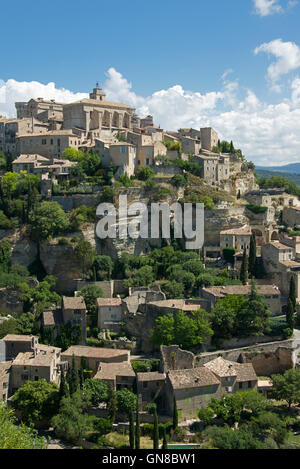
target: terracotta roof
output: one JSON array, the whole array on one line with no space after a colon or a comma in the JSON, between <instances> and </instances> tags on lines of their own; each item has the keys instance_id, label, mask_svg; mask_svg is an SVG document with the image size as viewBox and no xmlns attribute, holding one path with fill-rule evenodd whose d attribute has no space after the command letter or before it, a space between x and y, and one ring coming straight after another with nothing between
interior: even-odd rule
<instances>
[{"instance_id":1,"label":"terracotta roof","mask_svg":"<svg viewBox=\"0 0 300 469\"><path fill-rule=\"evenodd\" d=\"M166 375L165 373L153 372L145 372L143 373L137 373L137 377L138 381L142 382L157 381L163 381L166 379Z\"/></svg>"},{"instance_id":2,"label":"terracotta roof","mask_svg":"<svg viewBox=\"0 0 300 469\"><path fill-rule=\"evenodd\" d=\"M227 295L249 295L251 292L251 285L229 285L227 286L218 286L203 288L202 291L209 293L219 298L223 298ZM281 293L277 286L273 285L257 285L257 292L262 295L273 295L280 296Z\"/></svg>"},{"instance_id":3,"label":"terracotta roof","mask_svg":"<svg viewBox=\"0 0 300 469\"><path fill-rule=\"evenodd\" d=\"M205 364L204 363L204 367L208 369L214 373L219 377L232 377L237 376L237 372L233 366L232 362L225 360L221 357L219 357Z\"/></svg>"},{"instance_id":4,"label":"terracotta roof","mask_svg":"<svg viewBox=\"0 0 300 469\"><path fill-rule=\"evenodd\" d=\"M289 246L283 244L279 242L270 242L269 244L276 248L276 249L281 250L291 250L292 248L293 247Z\"/></svg>"},{"instance_id":5,"label":"terracotta roof","mask_svg":"<svg viewBox=\"0 0 300 469\"><path fill-rule=\"evenodd\" d=\"M49 159L38 154L22 154L12 162L13 164L26 163L32 163L41 161L42 162L46 162L50 163L50 161Z\"/></svg>"},{"instance_id":6,"label":"terracotta roof","mask_svg":"<svg viewBox=\"0 0 300 469\"><path fill-rule=\"evenodd\" d=\"M112 380L116 379L117 376L134 377L135 377L135 374L130 363L128 362L122 362L120 363L100 363L99 366L98 370L95 376L94 375L94 379Z\"/></svg>"},{"instance_id":7,"label":"terracotta roof","mask_svg":"<svg viewBox=\"0 0 300 469\"><path fill-rule=\"evenodd\" d=\"M63 322L62 314L61 310L53 310L51 311L44 311L43 314L43 323L45 327L53 327L59 324L62 324Z\"/></svg>"},{"instance_id":8,"label":"terracotta roof","mask_svg":"<svg viewBox=\"0 0 300 469\"><path fill-rule=\"evenodd\" d=\"M65 309L71 309L82 310L86 310L86 305L83 297L68 297L64 296L62 297L63 307Z\"/></svg>"},{"instance_id":9,"label":"terracotta roof","mask_svg":"<svg viewBox=\"0 0 300 469\"><path fill-rule=\"evenodd\" d=\"M101 107L110 107L131 109L134 110L134 108L129 105L122 103L113 102L107 101L103 101L92 99L84 98L84 99L71 103L66 104L63 106L70 106L80 104L86 104Z\"/></svg>"},{"instance_id":10,"label":"terracotta roof","mask_svg":"<svg viewBox=\"0 0 300 469\"><path fill-rule=\"evenodd\" d=\"M8 334L1 340L6 341L14 341L27 342L31 342L33 338L36 338L37 340L37 337L30 335L22 335Z\"/></svg>"},{"instance_id":11,"label":"terracotta roof","mask_svg":"<svg viewBox=\"0 0 300 469\"><path fill-rule=\"evenodd\" d=\"M11 367L12 363L12 361L8 361L4 362L0 362L0 379L4 377L9 371Z\"/></svg>"},{"instance_id":12,"label":"terracotta roof","mask_svg":"<svg viewBox=\"0 0 300 469\"><path fill-rule=\"evenodd\" d=\"M106 358L122 356L126 357L126 361L131 353L127 350L119 350L107 348L103 348L83 346L75 345L77 346L72 346L68 348L65 352L63 352L62 356L72 356L74 353L74 356L80 357L97 358L101 359L102 358Z\"/></svg>"},{"instance_id":13,"label":"terracotta roof","mask_svg":"<svg viewBox=\"0 0 300 469\"><path fill-rule=\"evenodd\" d=\"M300 262L299 262L292 260L288 260L286 261L280 261L280 264L282 264L289 267L300 267Z\"/></svg>"},{"instance_id":14,"label":"terracotta roof","mask_svg":"<svg viewBox=\"0 0 300 469\"><path fill-rule=\"evenodd\" d=\"M219 356L218 358L209 362L203 365L207 368L220 378L227 377L236 377L236 381L238 382L253 381L257 381L257 376L254 369L252 364L250 363L239 364L239 363L226 360Z\"/></svg>"},{"instance_id":15,"label":"terracotta roof","mask_svg":"<svg viewBox=\"0 0 300 469\"><path fill-rule=\"evenodd\" d=\"M173 389L198 388L207 386L220 384L219 379L208 369L204 367L182 370L169 371L168 375L172 385Z\"/></svg>"},{"instance_id":16,"label":"terracotta roof","mask_svg":"<svg viewBox=\"0 0 300 469\"><path fill-rule=\"evenodd\" d=\"M34 352L26 352L24 353L19 353L15 359L13 361L12 366L16 365L37 366L50 366L53 360L53 354L45 352L37 353L39 354L35 355Z\"/></svg>"},{"instance_id":17,"label":"terracotta roof","mask_svg":"<svg viewBox=\"0 0 300 469\"><path fill-rule=\"evenodd\" d=\"M78 138L78 136L74 134L73 135L72 129L67 129L65 130L56 130L38 133L32 133L20 135L18 135L18 138L22 138L27 137L25 138L37 137L58 136L67 136L74 137Z\"/></svg>"},{"instance_id":18,"label":"terracotta roof","mask_svg":"<svg viewBox=\"0 0 300 469\"><path fill-rule=\"evenodd\" d=\"M121 298L97 298L96 302L98 307L109 306L119 306L123 303L122 302Z\"/></svg>"},{"instance_id":19,"label":"terracotta roof","mask_svg":"<svg viewBox=\"0 0 300 469\"><path fill-rule=\"evenodd\" d=\"M241 227L232 229L224 230L220 232L220 235L251 235L251 227L249 226L245 226Z\"/></svg>"}]
</instances>

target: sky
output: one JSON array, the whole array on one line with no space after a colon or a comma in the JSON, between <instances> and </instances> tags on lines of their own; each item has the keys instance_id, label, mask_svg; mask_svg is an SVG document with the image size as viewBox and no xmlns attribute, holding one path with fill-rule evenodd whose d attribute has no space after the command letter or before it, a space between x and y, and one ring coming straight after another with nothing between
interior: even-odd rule
<instances>
[{"instance_id":1,"label":"sky","mask_svg":"<svg viewBox=\"0 0 300 469\"><path fill-rule=\"evenodd\" d=\"M210 125L217 130L221 139L233 140L236 148L241 148L248 159L259 165L281 165L300 161L300 1L290 0L154 0L150 2L115 0L111 2L100 0L73 1L15 0L1 5L1 23L2 43L0 63L0 115L15 116L14 102L40 97L66 103L86 97L98 81L105 92L108 100L128 103L136 108L141 118L152 113L156 124L167 130L176 130L182 127L198 128Z\"/></svg>"}]
</instances>

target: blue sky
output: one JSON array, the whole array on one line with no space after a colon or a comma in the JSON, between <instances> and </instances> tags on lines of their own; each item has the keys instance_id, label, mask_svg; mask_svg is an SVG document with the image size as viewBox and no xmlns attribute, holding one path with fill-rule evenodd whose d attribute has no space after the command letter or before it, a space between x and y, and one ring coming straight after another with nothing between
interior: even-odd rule
<instances>
[{"instance_id":1,"label":"blue sky","mask_svg":"<svg viewBox=\"0 0 300 469\"><path fill-rule=\"evenodd\" d=\"M300 161L300 5L297 1L279 0L164 0L148 2L133 0L126 2L118 0L111 2L103 1L53 0L49 2L30 0L26 2L18 0L3 5L1 32L5 39L0 62L0 114L13 115L13 101L41 96L69 102L87 92L99 81L105 90L109 99L127 102L135 106L140 114L152 113L159 124L170 130L180 126L191 126L213 125L223 138L233 139L254 162L265 164Z\"/></svg>"}]
</instances>

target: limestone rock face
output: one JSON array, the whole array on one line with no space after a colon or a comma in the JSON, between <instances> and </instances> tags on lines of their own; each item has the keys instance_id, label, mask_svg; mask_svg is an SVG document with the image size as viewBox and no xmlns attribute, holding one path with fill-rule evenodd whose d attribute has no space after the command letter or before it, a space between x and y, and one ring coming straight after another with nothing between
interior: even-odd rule
<instances>
[{"instance_id":1,"label":"limestone rock face","mask_svg":"<svg viewBox=\"0 0 300 469\"><path fill-rule=\"evenodd\" d=\"M8 314L17 313L21 314L23 311L23 301L20 299L21 293L18 291L6 288L1 288L0 291L0 312Z\"/></svg>"},{"instance_id":2,"label":"limestone rock face","mask_svg":"<svg viewBox=\"0 0 300 469\"><path fill-rule=\"evenodd\" d=\"M37 244L29 238L29 233L25 230L0 230L0 240L8 238L12 245L12 264L20 264L28 267L31 263L35 261L37 254Z\"/></svg>"},{"instance_id":3,"label":"limestone rock face","mask_svg":"<svg viewBox=\"0 0 300 469\"><path fill-rule=\"evenodd\" d=\"M205 216L204 237L206 245L218 245L220 241L220 231L236 226L240 226L245 224L249 222L248 218L245 215L245 207L230 207L226 208L209 210L205 210Z\"/></svg>"},{"instance_id":4,"label":"limestone rock face","mask_svg":"<svg viewBox=\"0 0 300 469\"><path fill-rule=\"evenodd\" d=\"M47 242L40 242L40 259L48 275L55 275L58 279L58 288L59 292L67 292L73 290L74 280L81 277L80 267L77 262L74 253L74 248L70 245L51 244Z\"/></svg>"}]
</instances>

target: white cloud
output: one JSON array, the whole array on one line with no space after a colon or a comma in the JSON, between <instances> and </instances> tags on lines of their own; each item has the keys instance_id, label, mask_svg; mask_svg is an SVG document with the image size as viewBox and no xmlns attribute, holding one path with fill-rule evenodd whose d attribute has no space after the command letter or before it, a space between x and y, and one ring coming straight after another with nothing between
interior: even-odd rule
<instances>
[{"instance_id":1,"label":"white cloud","mask_svg":"<svg viewBox=\"0 0 300 469\"><path fill-rule=\"evenodd\" d=\"M87 97L87 93L75 93L63 88L56 88L55 83L51 82L47 84L43 84L35 81L29 82L19 82L13 79L10 79L5 82L0 79L0 114L11 116L15 114L15 107L14 103L18 101L27 101L32 98L42 97L46 99L54 99L58 102L70 102Z\"/></svg>"},{"instance_id":2,"label":"white cloud","mask_svg":"<svg viewBox=\"0 0 300 469\"><path fill-rule=\"evenodd\" d=\"M290 97L275 105L261 102L252 90L243 91L237 82L225 82L220 89L203 94L186 90L178 84L167 89L159 90L148 96L142 96L135 93L130 82L117 71L112 68L108 70L106 80L103 87L109 100L124 102L134 106L141 117L151 113L154 117L155 123L168 130L176 130L181 127L193 127L198 129L204 126L212 126L217 130L222 139L233 140L236 146L242 148L248 159L263 165L282 164L300 160L300 76L294 78L291 84ZM13 79L6 82L0 81L0 114L15 115L14 101L25 101L33 97L42 97L63 102L69 102L87 96L82 93L74 93L65 89L57 89L53 82L46 85L36 82L18 82Z\"/></svg>"},{"instance_id":3,"label":"white cloud","mask_svg":"<svg viewBox=\"0 0 300 469\"><path fill-rule=\"evenodd\" d=\"M268 68L267 73L267 78L269 79L272 91L281 91L281 86L277 83L281 76L288 74L288 73L297 69L300 67L300 49L296 43L290 42L283 42L282 39L276 39L268 43L264 43L259 46L254 50L254 54L256 55L263 52L273 56L276 58L275 62L271 63Z\"/></svg>"},{"instance_id":4,"label":"white cloud","mask_svg":"<svg viewBox=\"0 0 300 469\"><path fill-rule=\"evenodd\" d=\"M283 7L279 4L279 0L253 0L255 11L256 14L262 17L263 17L283 12Z\"/></svg>"},{"instance_id":5,"label":"white cloud","mask_svg":"<svg viewBox=\"0 0 300 469\"><path fill-rule=\"evenodd\" d=\"M279 1L280 0L253 0L254 10L255 14L259 15L260 17L264 17L280 13L285 13L283 12L288 11L295 7L298 3L298 0L289 0L286 5L282 6Z\"/></svg>"}]
</instances>

